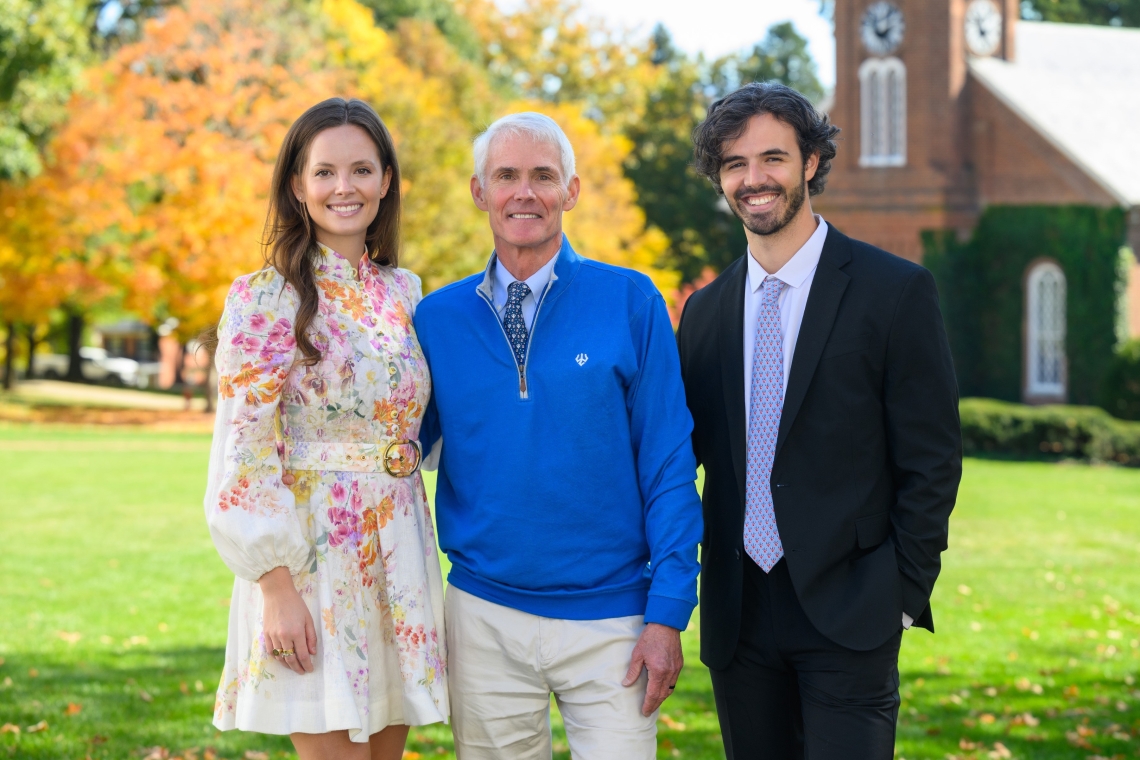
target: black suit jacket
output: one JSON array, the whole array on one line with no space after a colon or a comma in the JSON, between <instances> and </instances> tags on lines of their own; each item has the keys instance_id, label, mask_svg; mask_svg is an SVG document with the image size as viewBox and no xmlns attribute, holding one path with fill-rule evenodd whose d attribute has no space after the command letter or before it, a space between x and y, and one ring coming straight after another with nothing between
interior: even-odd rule
<instances>
[{"instance_id":1,"label":"black suit jacket","mask_svg":"<svg viewBox=\"0 0 1140 760\"><path fill-rule=\"evenodd\" d=\"M823 635L852 650L873 650L900 630L903 610L919 625L934 630L928 601L939 571L961 473L961 441L956 382L933 279L925 268L848 237L831 227L812 283L786 389L771 482L776 519L793 585L805 613ZM693 447L705 470L701 594L701 658L709 667L723 670L733 658L740 632L746 463L746 430L743 353L743 308L748 266L743 256L686 302L678 334L683 376L694 424Z\"/></svg>"}]
</instances>

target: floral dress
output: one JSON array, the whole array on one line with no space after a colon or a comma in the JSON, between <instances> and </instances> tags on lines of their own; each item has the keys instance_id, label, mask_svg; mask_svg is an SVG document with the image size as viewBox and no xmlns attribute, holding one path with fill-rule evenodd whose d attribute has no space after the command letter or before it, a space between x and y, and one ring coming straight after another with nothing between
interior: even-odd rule
<instances>
[{"instance_id":1,"label":"floral dress","mask_svg":"<svg viewBox=\"0 0 1140 760\"><path fill-rule=\"evenodd\" d=\"M431 517L420 472L407 476L418 452L407 441L416 439L430 391L429 372L410 321L421 294L419 279L406 270L380 267L365 256L357 267L323 245L315 268L320 304L309 335L323 356L316 365L304 366L293 335L298 296L273 268L239 278L230 289L220 326L217 359L220 396L204 504L209 528L220 555L235 575L224 669L215 704L214 726L275 734L347 731L357 743L392 724L419 725L445 720L448 714L441 578ZM278 566L288 567L319 634L313 673L298 675L271 658L262 632L263 601L257 579ZM294 476L291 486L282 481L286 472Z\"/></svg>"}]
</instances>

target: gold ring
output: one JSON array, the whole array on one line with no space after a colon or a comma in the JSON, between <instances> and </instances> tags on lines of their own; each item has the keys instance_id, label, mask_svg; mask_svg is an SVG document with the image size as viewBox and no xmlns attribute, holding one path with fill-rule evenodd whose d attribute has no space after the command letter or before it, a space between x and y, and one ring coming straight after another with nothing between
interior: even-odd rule
<instances>
[{"instance_id":1,"label":"gold ring","mask_svg":"<svg viewBox=\"0 0 1140 760\"><path fill-rule=\"evenodd\" d=\"M422 450L418 441L408 440L391 441L385 448L383 455L383 467L390 476L400 478L407 477L415 473L419 468L422 461ZM393 457L392 448L411 445L415 454L414 459L410 460L405 457L403 451L397 451ZM393 461L398 466L394 469L391 465Z\"/></svg>"},{"instance_id":2,"label":"gold ring","mask_svg":"<svg viewBox=\"0 0 1140 760\"><path fill-rule=\"evenodd\" d=\"M282 649L274 648L270 653L275 657L291 657L296 655L293 649Z\"/></svg>"}]
</instances>

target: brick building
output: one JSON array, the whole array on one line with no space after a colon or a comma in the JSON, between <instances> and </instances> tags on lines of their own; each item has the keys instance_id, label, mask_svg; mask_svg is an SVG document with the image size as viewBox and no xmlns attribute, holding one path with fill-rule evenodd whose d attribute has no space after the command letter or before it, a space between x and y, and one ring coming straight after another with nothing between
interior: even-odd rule
<instances>
[{"instance_id":1,"label":"brick building","mask_svg":"<svg viewBox=\"0 0 1140 760\"><path fill-rule=\"evenodd\" d=\"M1064 206L1122 210L1121 241L1140 255L1140 30L1020 21L1018 0L836 0L837 81L830 116L843 130L843 140L826 192L813 203L826 218L847 233L915 261L924 261L923 231L953 231L960 240L969 240L985 211L993 207ZM1066 280L1074 274L1046 255L1028 260L1017 289L1024 318L1021 328L1022 398L1028 401L1069 400L1067 346ZM1140 335L1140 265L1132 261L1126 317L1131 335Z\"/></svg>"}]
</instances>

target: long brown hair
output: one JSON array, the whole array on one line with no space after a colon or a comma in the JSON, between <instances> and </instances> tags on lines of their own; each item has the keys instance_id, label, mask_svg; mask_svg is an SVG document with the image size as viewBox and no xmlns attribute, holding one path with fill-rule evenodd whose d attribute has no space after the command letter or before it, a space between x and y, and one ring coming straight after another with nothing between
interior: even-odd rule
<instances>
[{"instance_id":1,"label":"long brown hair","mask_svg":"<svg viewBox=\"0 0 1140 760\"><path fill-rule=\"evenodd\" d=\"M345 125L354 125L364 130L377 146L382 172L390 168L392 172L389 188L366 234L366 254L380 266L398 266L401 204L399 167L392 138L382 120L371 106L361 100L333 97L312 106L293 123L285 137L275 165L263 243L267 267L275 268L295 290L299 299L294 330L297 345L303 356L301 364L312 365L319 361L321 354L308 335L308 330L318 310L318 291L315 283L314 264L319 251L315 228L305 205L294 194L292 180L304 171L312 141L323 130Z\"/></svg>"}]
</instances>

